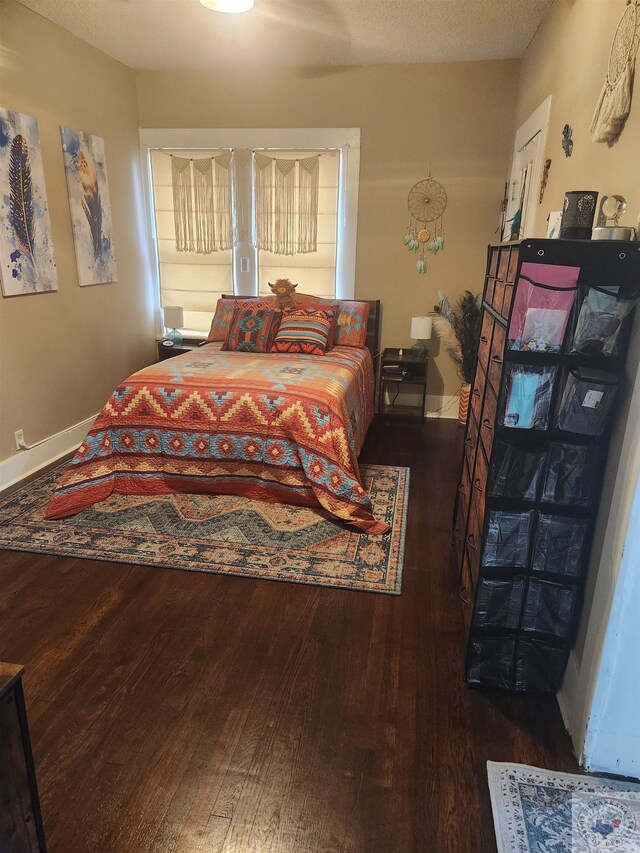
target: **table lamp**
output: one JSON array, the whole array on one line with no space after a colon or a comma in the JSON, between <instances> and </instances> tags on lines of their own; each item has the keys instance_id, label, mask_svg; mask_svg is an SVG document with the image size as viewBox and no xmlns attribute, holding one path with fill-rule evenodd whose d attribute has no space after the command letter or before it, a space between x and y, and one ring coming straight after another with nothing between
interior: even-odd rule
<instances>
[{"instance_id":1,"label":"table lamp","mask_svg":"<svg viewBox=\"0 0 640 853\"><path fill-rule=\"evenodd\" d=\"M166 340L170 340L176 346L181 346L183 341L182 334L178 329L182 328L184 324L183 308L179 306L167 306L163 308L164 318L164 324L166 329L170 329L166 336Z\"/></svg>"},{"instance_id":2,"label":"table lamp","mask_svg":"<svg viewBox=\"0 0 640 853\"><path fill-rule=\"evenodd\" d=\"M432 330L432 318L428 316L420 316L411 318L411 337L417 340L411 348L412 355L421 358L425 358L427 353L426 341L431 338Z\"/></svg>"}]
</instances>

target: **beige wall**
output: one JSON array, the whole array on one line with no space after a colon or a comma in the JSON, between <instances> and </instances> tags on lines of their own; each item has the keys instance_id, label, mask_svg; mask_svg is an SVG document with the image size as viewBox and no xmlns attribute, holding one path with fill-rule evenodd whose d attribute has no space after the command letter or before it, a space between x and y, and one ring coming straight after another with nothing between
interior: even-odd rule
<instances>
[{"instance_id":1,"label":"beige wall","mask_svg":"<svg viewBox=\"0 0 640 853\"><path fill-rule=\"evenodd\" d=\"M14 453L13 431L23 427L27 442L36 442L97 413L117 383L133 371L154 360L154 329L146 275L135 77L131 70L12 0L0 0L0 106L35 116L38 120L44 171L58 273L59 292L0 298L0 461ZM59 128L60 123L104 138L111 199L118 278L116 283L79 288Z\"/></svg>"},{"instance_id":2,"label":"beige wall","mask_svg":"<svg viewBox=\"0 0 640 853\"><path fill-rule=\"evenodd\" d=\"M606 71L611 41L627 0L556 0L532 42L522 62L516 124L520 125L550 93L552 101L545 155L553 160L543 204L539 206L535 226L535 236L545 236L547 215L550 210L561 210L565 191L573 189L594 189L603 194L621 194L627 198L629 207L621 223L635 226L640 208L640 183L638 179L638 153L640 149L640 107L637 90L630 117L618 142L611 146L591 142L588 130ZM640 470L640 434L637 429L640 416L640 318L636 318L635 331L628 360L628 378L624 406L615 428L609 455L599 517L597 522L585 604L578 638L559 697L565 719L579 755L582 749L596 683L602 675L600 671L601 654L619 569L633 497ZM574 148L572 158L565 158L561 147L562 129L566 122L573 127Z\"/></svg>"},{"instance_id":3,"label":"beige wall","mask_svg":"<svg viewBox=\"0 0 640 853\"><path fill-rule=\"evenodd\" d=\"M542 205L538 205L534 236L545 237L548 211L561 210L565 191L576 189L595 189L601 194L622 194L630 204L621 223L635 226L640 212L640 182L636 176L640 138L640 110L635 103L622 136L612 147L591 141L588 131L605 77L611 43L618 22L626 6L626 0L556 0L533 40L522 62L516 117L516 128L520 126L548 96L552 95L551 112L546 145L546 157L553 159ZM566 123L573 128L573 155L566 159L561 146L563 128Z\"/></svg>"},{"instance_id":4,"label":"beige wall","mask_svg":"<svg viewBox=\"0 0 640 853\"><path fill-rule=\"evenodd\" d=\"M142 72L137 75L140 126L149 128L342 127L361 127L361 164L357 254L356 297L383 300L383 344L410 345L410 317L432 310L439 288L454 297L467 288L478 291L482 284L487 243L493 239L512 144L518 63L510 61L369 67L306 75L292 71L240 72L225 75L199 72ZM433 175L446 186L449 200L445 215L446 249L435 258L428 257L429 274L420 276L415 269L416 257L402 245L408 221L407 195L412 185L427 175L431 163ZM460 386L448 357L442 352L430 367L429 394L454 394Z\"/></svg>"}]
</instances>

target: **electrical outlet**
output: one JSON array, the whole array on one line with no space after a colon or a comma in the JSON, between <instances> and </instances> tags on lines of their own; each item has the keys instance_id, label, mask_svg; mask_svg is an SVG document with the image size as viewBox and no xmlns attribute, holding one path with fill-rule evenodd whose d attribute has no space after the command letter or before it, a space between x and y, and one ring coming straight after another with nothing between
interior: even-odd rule
<instances>
[{"instance_id":1,"label":"electrical outlet","mask_svg":"<svg viewBox=\"0 0 640 853\"><path fill-rule=\"evenodd\" d=\"M14 435L16 451L17 450L25 449L26 443L24 437L24 433L22 429L15 431Z\"/></svg>"}]
</instances>

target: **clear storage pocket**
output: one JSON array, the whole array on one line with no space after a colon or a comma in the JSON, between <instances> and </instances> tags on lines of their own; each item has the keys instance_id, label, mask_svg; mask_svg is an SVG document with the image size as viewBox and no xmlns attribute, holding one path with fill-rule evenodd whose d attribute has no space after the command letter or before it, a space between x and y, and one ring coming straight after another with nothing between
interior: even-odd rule
<instances>
[{"instance_id":1,"label":"clear storage pocket","mask_svg":"<svg viewBox=\"0 0 640 853\"><path fill-rule=\"evenodd\" d=\"M535 352L557 353L561 349L570 314L574 304L580 268L547 264L523 263L518 281L508 332L508 348L512 350Z\"/></svg>"},{"instance_id":2,"label":"clear storage pocket","mask_svg":"<svg viewBox=\"0 0 640 853\"><path fill-rule=\"evenodd\" d=\"M549 643L519 639L517 648L515 666L515 686L516 690L536 691L547 692L556 690L562 678L569 653L569 647L560 648Z\"/></svg>"},{"instance_id":3,"label":"clear storage pocket","mask_svg":"<svg viewBox=\"0 0 640 853\"><path fill-rule=\"evenodd\" d=\"M507 366L502 402L500 420L500 426L518 429L532 429L543 430L547 428L553 389L557 368L552 366L532 366L512 363Z\"/></svg>"},{"instance_id":4,"label":"clear storage pocket","mask_svg":"<svg viewBox=\"0 0 640 853\"><path fill-rule=\"evenodd\" d=\"M624 319L631 311L638 299L626 299L619 295L621 288L614 286L609 287L590 287L581 305L573 338L571 351L591 355L617 355L619 350L620 334Z\"/></svg>"},{"instance_id":5,"label":"clear storage pocket","mask_svg":"<svg viewBox=\"0 0 640 853\"><path fill-rule=\"evenodd\" d=\"M587 435L597 436L602 435L607 426L617 391L619 380L615 374L581 367L568 373L561 401L556 416L556 425L562 430Z\"/></svg>"},{"instance_id":6,"label":"clear storage pocket","mask_svg":"<svg viewBox=\"0 0 640 853\"><path fill-rule=\"evenodd\" d=\"M541 475L544 465L544 451L537 451L518 447L509 441L499 440L494 443L490 494L495 497L504 497L523 500L535 500Z\"/></svg>"},{"instance_id":7,"label":"clear storage pocket","mask_svg":"<svg viewBox=\"0 0 640 853\"><path fill-rule=\"evenodd\" d=\"M518 628L525 582L523 577L512 580L490 579L482 578L476 596L474 619L474 625L484 627L496 627L513 629Z\"/></svg>"},{"instance_id":8,"label":"clear storage pocket","mask_svg":"<svg viewBox=\"0 0 640 853\"><path fill-rule=\"evenodd\" d=\"M540 581L531 579L529 584L524 605L522 624L523 630L547 633L562 639L569 637L573 623L573 616L577 600L577 592L575 588L555 583Z\"/></svg>"},{"instance_id":9,"label":"clear storage pocket","mask_svg":"<svg viewBox=\"0 0 640 853\"><path fill-rule=\"evenodd\" d=\"M588 541L589 523L586 519L572 518L541 513L539 517L535 539L532 566L533 570L539 572L545 572L570 576L577 576L581 571Z\"/></svg>"},{"instance_id":10,"label":"clear storage pocket","mask_svg":"<svg viewBox=\"0 0 640 853\"><path fill-rule=\"evenodd\" d=\"M594 473L598 469L599 449L594 446L579 445L557 442L553 442L549 448L542 497L544 502L566 505L588 506L591 502L596 479Z\"/></svg>"},{"instance_id":11,"label":"clear storage pocket","mask_svg":"<svg viewBox=\"0 0 640 853\"><path fill-rule=\"evenodd\" d=\"M511 688L513 662L515 650L515 641L509 638L501 637L473 637L469 645L469 655L467 669L467 682L503 688Z\"/></svg>"},{"instance_id":12,"label":"clear storage pocket","mask_svg":"<svg viewBox=\"0 0 640 853\"><path fill-rule=\"evenodd\" d=\"M533 511L518 513L495 510L489 512L487 533L483 550L482 565L486 567L503 567L524 568L527 563L533 516Z\"/></svg>"}]
</instances>

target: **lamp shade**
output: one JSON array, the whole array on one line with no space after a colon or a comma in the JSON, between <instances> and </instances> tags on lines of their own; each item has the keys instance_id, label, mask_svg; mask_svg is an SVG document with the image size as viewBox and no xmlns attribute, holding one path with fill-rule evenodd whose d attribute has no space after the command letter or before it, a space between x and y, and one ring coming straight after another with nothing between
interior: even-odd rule
<instances>
[{"instance_id":1,"label":"lamp shade","mask_svg":"<svg viewBox=\"0 0 640 853\"><path fill-rule=\"evenodd\" d=\"M427 340L431 338L432 330L432 318L428 316L420 316L411 318L411 338L418 340Z\"/></svg>"},{"instance_id":2,"label":"lamp shade","mask_svg":"<svg viewBox=\"0 0 640 853\"><path fill-rule=\"evenodd\" d=\"M177 328L182 328L184 323L183 308L179 306L167 306L163 308L164 316L164 321L165 327L170 329Z\"/></svg>"}]
</instances>

